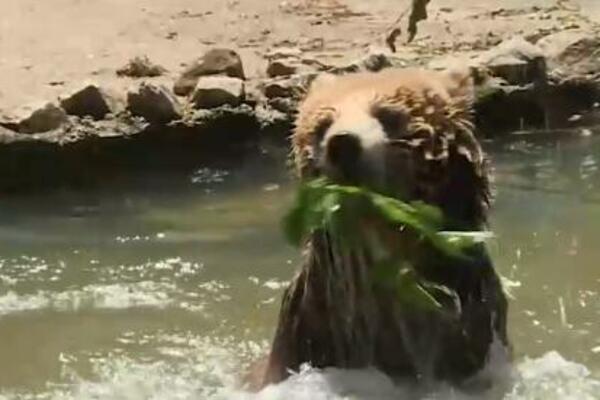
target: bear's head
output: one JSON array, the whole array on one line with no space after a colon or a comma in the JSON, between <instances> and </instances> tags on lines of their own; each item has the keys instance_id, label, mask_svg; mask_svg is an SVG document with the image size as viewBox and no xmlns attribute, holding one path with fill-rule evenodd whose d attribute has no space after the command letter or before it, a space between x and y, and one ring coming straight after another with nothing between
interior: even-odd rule
<instances>
[{"instance_id":1,"label":"bear's head","mask_svg":"<svg viewBox=\"0 0 600 400\"><path fill-rule=\"evenodd\" d=\"M437 72L418 69L402 69L381 72L317 78L300 107L293 139L295 165L301 178L324 176L335 182L363 186L406 200L420 200L441 207L451 221L449 229L477 229L484 223L489 199L489 188L483 153L474 135L470 117L473 94L472 81L468 72Z\"/></svg>"}]
</instances>

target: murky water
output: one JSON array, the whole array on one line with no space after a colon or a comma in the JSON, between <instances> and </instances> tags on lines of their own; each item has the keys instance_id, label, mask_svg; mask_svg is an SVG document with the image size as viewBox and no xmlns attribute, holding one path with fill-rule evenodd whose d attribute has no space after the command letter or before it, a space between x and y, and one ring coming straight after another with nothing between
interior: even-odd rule
<instances>
[{"instance_id":1,"label":"murky water","mask_svg":"<svg viewBox=\"0 0 600 400\"><path fill-rule=\"evenodd\" d=\"M231 171L201 170L188 177L152 177L151 183L84 193L62 192L33 197L0 199L0 399L401 399L600 399L600 172L600 138L590 137L558 141L520 141L491 147L496 170L498 194L492 222L497 238L491 244L492 253L511 293L510 333L517 353L514 367L490 366L494 373L504 377L490 392L470 394L441 386L426 390L392 382L376 371L306 371L255 396L235 390L235 377L251 359L264 352L273 330L282 287L292 275L299 255L282 241L278 223L290 200L292 187L281 164L269 165L256 161Z\"/></svg>"}]
</instances>

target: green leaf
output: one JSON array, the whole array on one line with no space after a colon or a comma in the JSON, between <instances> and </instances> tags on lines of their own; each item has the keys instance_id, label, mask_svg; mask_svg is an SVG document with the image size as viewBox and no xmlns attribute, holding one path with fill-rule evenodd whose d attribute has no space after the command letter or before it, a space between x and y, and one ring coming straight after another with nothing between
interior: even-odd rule
<instances>
[{"instance_id":1,"label":"green leaf","mask_svg":"<svg viewBox=\"0 0 600 400\"><path fill-rule=\"evenodd\" d=\"M328 183L325 179L317 179L301 185L295 203L289 213L284 217L283 224L285 235L288 241L295 246L300 246L304 238L317 229L328 228L334 228L337 234L353 233L359 231L358 222L363 218L375 216L390 224L410 229L422 237L443 252L453 256L460 256L463 249L472 243L466 237L458 240L456 235L437 235L443 224L443 216L440 210L432 206L419 202L409 204L394 198L371 192L363 188ZM339 237L341 241L357 238L347 237Z\"/></svg>"},{"instance_id":2,"label":"green leaf","mask_svg":"<svg viewBox=\"0 0 600 400\"><path fill-rule=\"evenodd\" d=\"M283 220L283 227L286 238L293 246L301 246L306 238L316 231L325 229L345 251L360 246L369 248L375 263L372 273L372 280L375 285L386 287L396 292L401 302L429 310L440 310L442 307L433 294L455 298L455 293L447 287L424 281L412 265L415 255L398 253L398 248L390 248L381 239L376 231L366 231L360 221L378 219L391 226L408 230L425 243L438 250L441 254L432 253L433 256L467 257L465 250L489 236L488 232L439 232L444 225L444 216L439 209L421 202L406 203L394 198L370 191L365 188L333 184L324 179L317 179L300 185L294 204Z\"/></svg>"}]
</instances>

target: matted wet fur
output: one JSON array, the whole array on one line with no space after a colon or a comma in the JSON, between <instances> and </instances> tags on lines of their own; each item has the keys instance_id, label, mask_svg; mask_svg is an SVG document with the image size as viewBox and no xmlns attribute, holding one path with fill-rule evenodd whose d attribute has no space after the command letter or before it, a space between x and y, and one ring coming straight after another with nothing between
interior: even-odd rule
<instances>
[{"instance_id":1,"label":"matted wet fur","mask_svg":"<svg viewBox=\"0 0 600 400\"><path fill-rule=\"evenodd\" d=\"M325 228L307 238L302 266L283 296L277 329L269 356L253 380L258 387L281 381L306 362L315 367L361 368L375 367L392 376L438 379L459 382L473 375L485 365L493 341L498 341L508 347L506 328L507 303L499 279L483 244L471 249L469 259L451 258L421 243L406 247L417 270L428 280L451 288L458 296L437 299L445 305L443 313L409 307L399 302L392 289L376 286L371 278L372 260L368 246L351 250L339 246ZM470 120L472 84L468 74L407 69L320 79L314 84L299 110L293 141L295 166L301 180L324 175L335 181L362 185L405 200L421 200L440 207L446 216L446 230L479 230L485 227L490 197L486 160L473 132ZM391 241L411 241L404 232L385 232Z\"/></svg>"}]
</instances>

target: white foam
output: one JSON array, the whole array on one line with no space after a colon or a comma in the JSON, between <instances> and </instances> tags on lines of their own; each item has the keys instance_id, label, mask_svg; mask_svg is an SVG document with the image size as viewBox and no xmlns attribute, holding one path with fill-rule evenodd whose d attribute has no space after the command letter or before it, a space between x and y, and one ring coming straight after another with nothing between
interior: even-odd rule
<instances>
[{"instance_id":1,"label":"white foam","mask_svg":"<svg viewBox=\"0 0 600 400\"><path fill-rule=\"evenodd\" d=\"M385 375L375 369L353 370L327 369L323 371L307 368L282 383L270 386L258 393L250 393L239 390L235 383L240 371L245 369L240 364L240 358L254 357L264 352L264 344L242 341L232 337L218 340L187 335L168 335L151 339L169 360L139 362L126 357L110 355L93 362L95 379L82 379L70 366L69 357L65 357L64 374L68 383L52 387L42 394L0 392L0 400L35 399L62 400L397 400L594 400L600 399L600 381L592 377L586 366L565 360L559 353L551 352L539 358L525 360L515 365L510 382L501 382L484 392L468 393L441 384L427 389L410 384L394 382Z\"/></svg>"},{"instance_id":2,"label":"white foam","mask_svg":"<svg viewBox=\"0 0 600 400\"><path fill-rule=\"evenodd\" d=\"M0 296L0 316L21 312L48 309L53 309L59 311L75 311L85 308L110 309L125 309L133 307L142 307L165 308L171 306L176 306L192 310L201 309L202 304L190 303L190 299L183 301L177 300L185 297L186 293L181 293L173 283L144 281L135 283L125 284L90 285L77 289L73 289L60 292L46 291L40 291L29 294L18 294L14 291L10 291Z\"/></svg>"},{"instance_id":3,"label":"white foam","mask_svg":"<svg viewBox=\"0 0 600 400\"><path fill-rule=\"evenodd\" d=\"M527 359L517 366L518 379L511 392L506 398L507 400L530 399L559 400L595 400L600 399L600 380L593 378L588 368L583 365L565 360L558 352L552 351L537 359Z\"/></svg>"},{"instance_id":4,"label":"white foam","mask_svg":"<svg viewBox=\"0 0 600 400\"><path fill-rule=\"evenodd\" d=\"M219 394L215 399L224 400L321 400L366 399L389 400L407 398L412 389L396 385L385 375L374 369L354 370L327 369L323 371L306 369L302 372L293 376L283 383L276 385L269 386L259 393L255 394L231 391Z\"/></svg>"},{"instance_id":5,"label":"white foam","mask_svg":"<svg viewBox=\"0 0 600 400\"><path fill-rule=\"evenodd\" d=\"M214 399L225 400L386 400L408 399L413 400L589 400L600 400L600 380L594 379L585 366L565 360L558 352L550 352L540 358L524 360L513 368L510 379L505 372L506 365L496 364L497 371L489 373L498 379L492 387L484 391L467 393L452 387L442 384L426 389L407 384L396 384L383 374L375 370L346 371L337 369L330 369L319 371L308 369L280 384L271 386L256 394L230 392L222 393Z\"/></svg>"}]
</instances>

